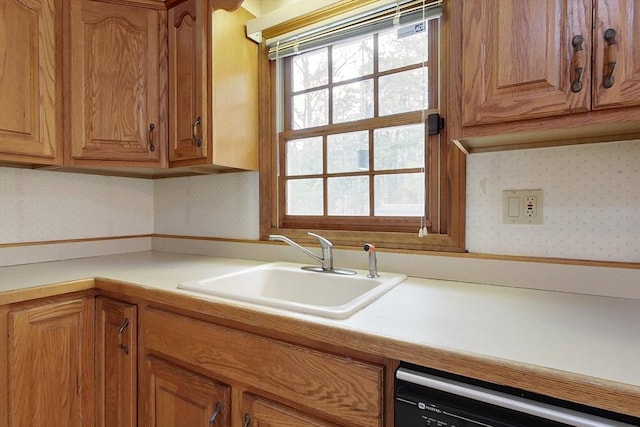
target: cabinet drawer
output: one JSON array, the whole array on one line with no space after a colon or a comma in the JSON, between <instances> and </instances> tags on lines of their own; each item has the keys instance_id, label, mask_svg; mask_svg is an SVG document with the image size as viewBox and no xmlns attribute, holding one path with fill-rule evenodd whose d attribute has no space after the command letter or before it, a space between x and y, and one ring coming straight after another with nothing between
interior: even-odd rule
<instances>
[{"instance_id":1,"label":"cabinet drawer","mask_svg":"<svg viewBox=\"0 0 640 427\"><path fill-rule=\"evenodd\" d=\"M236 381L303 406L315 413L321 413L341 424L364 426L381 426L383 422L383 391L384 372L383 367L369 364L246 333L155 309L148 309L144 315L142 331L147 351L162 355L209 372L215 377Z\"/></svg>"}]
</instances>

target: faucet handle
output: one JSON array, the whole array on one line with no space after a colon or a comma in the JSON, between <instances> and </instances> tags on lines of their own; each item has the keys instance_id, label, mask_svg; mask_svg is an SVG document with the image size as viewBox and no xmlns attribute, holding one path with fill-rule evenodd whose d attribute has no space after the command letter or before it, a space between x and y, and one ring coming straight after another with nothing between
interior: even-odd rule
<instances>
[{"instance_id":1,"label":"faucet handle","mask_svg":"<svg viewBox=\"0 0 640 427\"><path fill-rule=\"evenodd\" d=\"M333 245L334 244L325 238L317 234L310 232L307 233L307 234L318 239L320 244L323 249L328 249L332 248Z\"/></svg>"}]
</instances>

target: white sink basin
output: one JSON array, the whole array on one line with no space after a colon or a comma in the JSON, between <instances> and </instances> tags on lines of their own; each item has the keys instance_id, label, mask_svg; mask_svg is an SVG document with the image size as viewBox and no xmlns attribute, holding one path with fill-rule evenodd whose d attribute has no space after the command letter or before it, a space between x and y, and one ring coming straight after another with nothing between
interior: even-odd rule
<instances>
[{"instance_id":1,"label":"white sink basin","mask_svg":"<svg viewBox=\"0 0 640 427\"><path fill-rule=\"evenodd\" d=\"M406 275L385 273L379 273L379 278L367 278L365 272L359 272L355 275L343 275L302 270L300 264L284 263L279 262L259 266L228 275L183 282L179 284L178 288L216 296L330 318L345 319L372 302L406 279Z\"/></svg>"}]
</instances>

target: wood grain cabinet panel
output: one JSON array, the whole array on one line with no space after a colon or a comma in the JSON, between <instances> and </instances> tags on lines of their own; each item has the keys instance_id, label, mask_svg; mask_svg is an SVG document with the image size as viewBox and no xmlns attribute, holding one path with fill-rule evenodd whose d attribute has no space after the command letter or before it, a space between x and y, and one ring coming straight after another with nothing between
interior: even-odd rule
<instances>
[{"instance_id":1,"label":"wood grain cabinet panel","mask_svg":"<svg viewBox=\"0 0 640 427\"><path fill-rule=\"evenodd\" d=\"M157 167L163 165L166 141L166 129L163 102L163 54L166 50L166 12L148 8L84 0L72 0L70 4L70 48L68 76L70 92L69 113L70 135L66 163L70 165L92 165L141 166Z\"/></svg>"},{"instance_id":2,"label":"wood grain cabinet panel","mask_svg":"<svg viewBox=\"0 0 640 427\"><path fill-rule=\"evenodd\" d=\"M640 105L640 38L637 29L640 24L640 0L479 0L463 2L462 47L462 125L469 126L590 112L596 110ZM602 115L602 122L617 121L608 116ZM589 122L596 123L601 119L594 115ZM618 120L623 121L633 113L627 113ZM608 74L614 78L607 83Z\"/></svg>"},{"instance_id":3,"label":"wood grain cabinet panel","mask_svg":"<svg viewBox=\"0 0 640 427\"><path fill-rule=\"evenodd\" d=\"M612 107L640 105L640 0L594 0L595 16L593 40L595 61L594 62L593 109L599 109ZM611 87L605 86L605 79L610 71L613 78ZM615 35L610 43L606 40L607 30L613 30ZM615 61L615 66L609 65ZM640 112L637 119L640 120Z\"/></svg>"},{"instance_id":4,"label":"wood grain cabinet panel","mask_svg":"<svg viewBox=\"0 0 640 427\"><path fill-rule=\"evenodd\" d=\"M0 8L0 160L13 161L21 161L40 164L58 164L62 162L62 35L60 31L62 27L62 2L55 0L1 0Z\"/></svg>"},{"instance_id":5,"label":"wood grain cabinet panel","mask_svg":"<svg viewBox=\"0 0 640 427\"><path fill-rule=\"evenodd\" d=\"M208 123L206 99L208 91L206 51L208 46L207 37L207 2L200 0L189 0L170 9L168 13L169 39L169 121L170 160L174 162L183 160L206 159L208 151L207 143L209 128L203 125Z\"/></svg>"},{"instance_id":6,"label":"wood grain cabinet panel","mask_svg":"<svg viewBox=\"0 0 640 427\"><path fill-rule=\"evenodd\" d=\"M295 410L275 403L255 395L249 394L243 395L243 427L245 424L249 427L298 427L302 426L309 427L338 427L338 425L314 418Z\"/></svg>"},{"instance_id":7,"label":"wood grain cabinet panel","mask_svg":"<svg viewBox=\"0 0 640 427\"><path fill-rule=\"evenodd\" d=\"M343 425L369 427L383 425L384 367L355 360L259 336L155 309L149 309L144 312L141 334L147 350L151 355L167 359L216 378L222 378L243 390L262 395L295 408L310 419L323 419ZM294 411L287 416L285 409L273 412L275 419L295 419ZM250 425L297 425L275 422L262 424L258 422ZM327 422L318 422L313 425L330 426ZM267 411L266 406L260 404L259 409ZM236 418L237 426L245 422ZM235 416L242 414L240 409Z\"/></svg>"},{"instance_id":8,"label":"wood grain cabinet panel","mask_svg":"<svg viewBox=\"0 0 640 427\"><path fill-rule=\"evenodd\" d=\"M231 12L224 10L214 10L215 7L238 7L238 1L216 3L211 0L186 0L168 10L169 94L169 162L171 167L192 166L202 166L212 169L236 169L257 170L258 124L258 45L246 37L244 24L254 16L242 8Z\"/></svg>"},{"instance_id":9,"label":"wood grain cabinet panel","mask_svg":"<svg viewBox=\"0 0 640 427\"><path fill-rule=\"evenodd\" d=\"M591 59L590 48L591 9L590 0L480 0L463 2L463 125L470 125L540 117L575 111L588 111L590 107L590 75L588 71ZM582 83L585 89L575 92L570 87L574 74L571 67L575 57L584 68ZM584 38L583 47L578 59L572 45L572 38L578 34Z\"/></svg>"},{"instance_id":10,"label":"wood grain cabinet panel","mask_svg":"<svg viewBox=\"0 0 640 427\"><path fill-rule=\"evenodd\" d=\"M50 425L54 426L85 427L94 424L93 390L94 386L94 356L93 351L94 297L69 301L52 303L9 312L8 317L9 346L8 350L9 380L9 426L14 427Z\"/></svg>"},{"instance_id":11,"label":"wood grain cabinet panel","mask_svg":"<svg viewBox=\"0 0 640 427\"><path fill-rule=\"evenodd\" d=\"M229 387L160 360L149 356L146 360L146 365L150 380L148 403L150 410L150 416L146 418L142 426L151 427L174 427L178 426L201 427L231 427L230 419L231 400Z\"/></svg>"},{"instance_id":12,"label":"wood grain cabinet panel","mask_svg":"<svg viewBox=\"0 0 640 427\"><path fill-rule=\"evenodd\" d=\"M96 302L96 423L97 427L136 427L137 421L137 306L103 297L97 297Z\"/></svg>"}]
</instances>

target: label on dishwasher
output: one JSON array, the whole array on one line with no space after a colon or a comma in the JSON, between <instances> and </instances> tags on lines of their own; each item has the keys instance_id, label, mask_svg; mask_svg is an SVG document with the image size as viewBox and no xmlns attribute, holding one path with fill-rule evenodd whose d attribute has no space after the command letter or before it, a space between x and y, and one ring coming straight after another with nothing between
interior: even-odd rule
<instances>
[{"instance_id":1,"label":"label on dishwasher","mask_svg":"<svg viewBox=\"0 0 640 427\"><path fill-rule=\"evenodd\" d=\"M516 412L481 404L470 400L454 402L443 398L430 400L410 394L397 393L395 408L395 427L559 427L568 425L526 415Z\"/></svg>"},{"instance_id":2,"label":"label on dishwasher","mask_svg":"<svg viewBox=\"0 0 640 427\"><path fill-rule=\"evenodd\" d=\"M449 413L444 409L434 404L416 400L397 397L395 410L396 412L396 427L458 427L464 427L471 426L478 427L489 425L481 423L474 424L472 420L468 420L457 419L457 417Z\"/></svg>"}]
</instances>

